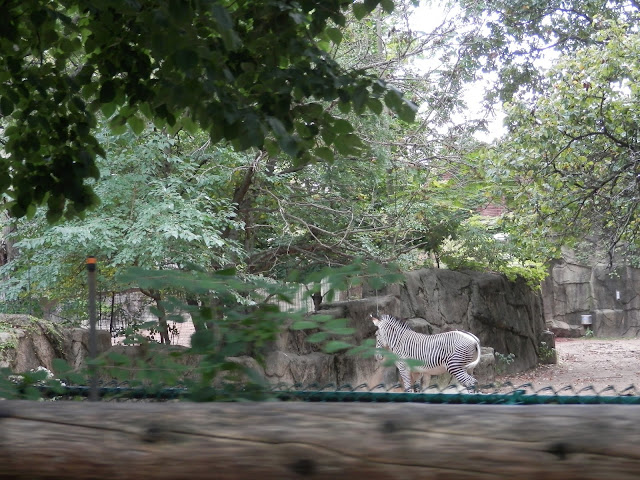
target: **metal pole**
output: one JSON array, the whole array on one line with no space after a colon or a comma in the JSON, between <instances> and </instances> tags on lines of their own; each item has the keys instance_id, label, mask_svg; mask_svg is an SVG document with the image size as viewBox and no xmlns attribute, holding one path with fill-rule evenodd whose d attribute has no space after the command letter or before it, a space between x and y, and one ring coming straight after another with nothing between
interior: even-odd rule
<instances>
[{"instance_id":1,"label":"metal pole","mask_svg":"<svg viewBox=\"0 0 640 480\"><path fill-rule=\"evenodd\" d=\"M89 256L86 260L86 264L88 275L88 295L89 293L88 304L90 329L89 336L89 359L90 387L89 400L94 401L98 400L97 379L94 361L97 355L96 326L96 271L97 261L95 256Z\"/></svg>"}]
</instances>

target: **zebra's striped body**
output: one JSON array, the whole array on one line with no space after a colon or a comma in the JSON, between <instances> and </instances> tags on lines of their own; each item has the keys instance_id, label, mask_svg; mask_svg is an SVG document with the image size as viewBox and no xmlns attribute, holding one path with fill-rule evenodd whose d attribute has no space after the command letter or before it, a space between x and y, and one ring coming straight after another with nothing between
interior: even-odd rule
<instances>
[{"instance_id":1,"label":"zebra's striped body","mask_svg":"<svg viewBox=\"0 0 640 480\"><path fill-rule=\"evenodd\" d=\"M472 387L477 381L466 371L475 367L480 359L481 352L479 339L473 334L463 331L453 331L432 335L426 335L414 331L391 315L382 315L379 319L372 316L373 323L379 328L376 334L376 348L384 348L391 351L399 358L395 363L399 371L406 392L413 391L411 375L412 370L421 374L436 375L448 372L456 378L460 384L468 388ZM419 366L409 366L403 359L413 359L424 363Z\"/></svg>"}]
</instances>

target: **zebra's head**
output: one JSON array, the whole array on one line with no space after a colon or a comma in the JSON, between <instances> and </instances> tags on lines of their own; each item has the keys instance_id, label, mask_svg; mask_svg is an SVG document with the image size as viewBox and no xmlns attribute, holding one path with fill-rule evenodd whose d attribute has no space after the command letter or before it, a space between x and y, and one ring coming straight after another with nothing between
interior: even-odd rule
<instances>
[{"instance_id":1,"label":"zebra's head","mask_svg":"<svg viewBox=\"0 0 640 480\"><path fill-rule=\"evenodd\" d=\"M381 349L388 348L388 343L386 338L384 326L387 315L384 315L380 318L375 317L371 313L370 317L375 326L378 327L376 334L376 349ZM380 353L376 353L375 358L379 361L383 359L383 355Z\"/></svg>"}]
</instances>

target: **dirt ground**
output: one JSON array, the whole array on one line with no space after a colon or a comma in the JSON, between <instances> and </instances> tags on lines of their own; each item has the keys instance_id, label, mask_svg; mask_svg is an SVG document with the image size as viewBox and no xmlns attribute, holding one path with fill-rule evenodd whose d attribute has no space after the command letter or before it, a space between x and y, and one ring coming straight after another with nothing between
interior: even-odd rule
<instances>
[{"instance_id":1,"label":"dirt ground","mask_svg":"<svg viewBox=\"0 0 640 480\"><path fill-rule=\"evenodd\" d=\"M496 386L508 382L515 386L530 384L534 385L526 389L528 393L552 394L554 392L538 392L550 386L557 393L571 394L570 389L560 392L566 387L571 387L575 393L590 386L597 392L614 393L606 389L612 386L618 394L633 385L637 386L635 391L627 390L626 394L640 395L640 338L628 339L571 339L557 338L556 347L559 363L550 365L541 365L534 369L516 375L500 376L496 378Z\"/></svg>"}]
</instances>

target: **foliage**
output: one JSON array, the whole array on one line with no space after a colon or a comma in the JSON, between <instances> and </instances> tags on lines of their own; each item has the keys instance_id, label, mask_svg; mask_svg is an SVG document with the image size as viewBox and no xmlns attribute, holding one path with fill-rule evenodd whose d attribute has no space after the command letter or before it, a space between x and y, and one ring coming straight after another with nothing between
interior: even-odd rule
<instances>
[{"instance_id":1,"label":"foliage","mask_svg":"<svg viewBox=\"0 0 640 480\"><path fill-rule=\"evenodd\" d=\"M494 84L492 99L498 97L503 101L511 101L513 97L527 91L542 94L545 89L543 67L555 56L554 52L561 52L569 57L585 47L597 45L601 40L594 35L610 21L633 25L637 20L638 4L624 0L611 0L604 2L597 0L554 0L550 1L528 0L459 0L462 13L459 26L459 35L465 39L467 61L483 72L498 72L498 81Z\"/></svg>"},{"instance_id":2,"label":"foliage","mask_svg":"<svg viewBox=\"0 0 640 480\"><path fill-rule=\"evenodd\" d=\"M232 152L214 148L204 154L197 152L191 156L183 151L190 146L180 141L180 137L170 137L157 131L147 131L141 138L128 133L116 136L104 131L100 136L108 157L99 161L102 177L92 185L102 201L101 205L83 219L73 219L61 224L48 225L41 210L33 219L20 221L12 239L21 252L20 257L0 268L6 300L14 300L27 295L63 304L70 300L68 313L72 318L78 293L84 290L84 256L94 254L99 260L99 284L103 291L122 291L114 276L119 269L132 265L163 270L197 265L201 268L230 262L233 257L243 253L237 242L221 238L225 229L242 227L235 221L232 205L218 190L225 189L234 168L242 159ZM212 162L217 165L215 172L210 171ZM86 311L82 302L80 310Z\"/></svg>"},{"instance_id":3,"label":"foliage","mask_svg":"<svg viewBox=\"0 0 640 480\"><path fill-rule=\"evenodd\" d=\"M248 261L251 269L282 276L291 268L318 269L324 264L345 265L362 256L384 262L401 261L406 268L420 263L411 254L436 251L444 239L451 235L463 219L471 214L473 202L469 201L467 209L459 207L466 202L463 198L450 201L451 189L441 186L428 168L411 169L380 159L369 161L342 158L331 165L318 165L292 175L261 177L255 181L256 202L259 206L251 211L244 225L261 224L260 231L249 227L245 230L253 239Z\"/></svg>"},{"instance_id":4,"label":"foliage","mask_svg":"<svg viewBox=\"0 0 640 480\"><path fill-rule=\"evenodd\" d=\"M557 353L554 347L550 347L547 343L543 341L544 342L540 342L539 351L539 356L541 360L546 361L551 359L555 357L556 353Z\"/></svg>"},{"instance_id":5,"label":"foliage","mask_svg":"<svg viewBox=\"0 0 640 480\"><path fill-rule=\"evenodd\" d=\"M478 216L474 216L465 221L458 230L459 240L449 240L443 243L440 256L441 261L450 268L456 270L464 270L491 271L503 273L509 280L514 281L520 278L524 279L532 288L538 288L542 280L546 277L548 269L543 262L532 260L527 260L526 254L517 243L511 241L510 237L502 232L496 221L492 221Z\"/></svg>"},{"instance_id":6,"label":"foliage","mask_svg":"<svg viewBox=\"0 0 640 480\"><path fill-rule=\"evenodd\" d=\"M494 357L495 355L496 361L496 373L500 375L507 373L508 368L515 360L515 354L511 353L507 354L503 354L499 352L495 352Z\"/></svg>"},{"instance_id":7,"label":"foliage","mask_svg":"<svg viewBox=\"0 0 640 480\"><path fill-rule=\"evenodd\" d=\"M152 129L143 125L138 137L127 130L114 134L99 120L96 136L107 156L96 160L102 176L90 185L103 202L84 218L46 227L42 211L29 221L22 222L10 241L16 241L22 255L3 268L6 295L10 300L38 298L60 305L69 318L82 318L84 310L82 261L87 253L99 256L99 284L101 291L118 291L123 288L115 279L116 272L129 265L165 270L191 268L214 270L230 265L247 274L262 274L285 280L292 268L312 273L328 265L347 265L362 256L383 263L398 261L405 269L428 265L442 256L442 245L469 243L460 253L479 247L495 253L500 244L468 227L471 217L488 202L487 185L477 169L479 144L470 136L478 124L457 122L455 136L444 128L463 106L461 101L443 102L444 96L457 97L469 70L455 71L460 59L452 54L456 48L447 44L456 28L448 22L428 33L409 29L406 22L412 7L409 2L398 2L393 15L376 14L359 23L350 15L345 26L331 32L332 41L324 45L346 71L365 71L384 80L422 104L420 129L407 123L386 108L360 111L320 99L315 107L334 117L335 134L320 135L327 148L334 144L336 151L318 162L305 165L271 151L239 153L224 144L212 144L207 133L198 130ZM446 62L424 74L415 61L417 55L434 55L445 48ZM355 156L335 142L337 134L364 139L365 147ZM515 268L517 258L513 263L481 261L477 266L501 271ZM158 303L167 292L145 291ZM471 259L460 262L448 258L446 264L469 267ZM494 257L518 256L514 249Z\"/></svg>"},{"instance_id":8,"label":"foliage","mask_svg":"<svg viewBox=\"0 0 640 480\"><path fill-rule=\"evenodd\" d=\"M458 235L459 225L487 203L486 184L476 170L480 145L471 135L481 126L479 122L453 120L464 104L460 101L444 102L443 97L455 97L461 90L466 71L456 71L455 47L445 43L455 29L450 23L438 27L432 33L411 29L406 22L412 7L406 2L397 2L394 14L381 18L375 15L364 22L348 22L346 28L341 29L342 41L334 47L336 57L347 69L362 68L384 78L421 106L419 114L420 126L410 125L383 110L379 116L367 111L360 115L342 114L347 130L363 139L367 148L358 156L341 154L331 163L317 163L298 169L268 157L257 164L246 201L239 213L245 224L245 244L253 247L248 253L248 269L283 277L290 268L305 268L311 271L325 264L344 265L361 255L381 262L398 261L406 268L434 264L429 258L437 255L444 240ZM446 62L426 73L417 59L422 56L437 56L445 48L447 52Z\"/></svg>"},{"instance_id":9,"label":"foliage","mask_svg":"<svg viewBox=\"0 0 640 480\"><path fill-rule=\"evenodd\" d=\"M9 192L14 215L29 214L12 234L21 255L0 269L7 299L40 298L65 309L75 319L85 310L83 259L89 253L99 257L99 289L114 292L134 286L151 296L160 324L190 311L198 329L192 340L193 352L205 358L192 383L205 399L216 379L230 385L250 371L228 358L243 353L257 354L284 325L285 316L264 298L288 298L277 279L313 284L308 293L330 301L333 289L362 281L377 289L377 278L391 279L385 268L395 262L408 269L444 259L447 266L487 268L536 279L539 272L514 244L494 240L500 228L475 221L475 214L491 200L492 187L478 167L483 147L472 135L485 126L484 120L464 116L463 84L474 78L475 63L467 60L468 42L458 40L457 26L448 20L431 32L420 32L407 22L415 2L398 1L392 15L390 1L355 3L337 0L312 11L317 2L201 2L196 4L128 5L115 10L109 0L87 7L74 7L71 2L51 3L39 28L48 35L39 45L22 23L16 31L21 60L0 95L2 100L9 166L23 156L38 182L49 175L49 164L36 163L48 155L55 158L59 137L45 133L50 126L40 117L68 120L64 109L84 115L83 136L78 137L73 121L65 131L71 150L54 165L73 176L71 191L82 183L102 200L82 218L51 224L65 209L69 217L87 205L68 194L13 182L25 173L16 167ZM115 356L101 360L103 366L126 376L138 370L137 382L172 383L192 372L168 358L155 355L151 346L149 355L135 361ZM288 319L296 329L310 329L307 340L321 343L328 352L368 353L372 345L351 346L345 321L316 315L303 319L298 312ZM42 95L54 96L58 87L60 111L33 110L25 121L26 97L11 97L16 80L29 74ZM15 139L18 126L26 134L36 133L45 139L26 154ZM94 139L97 146L80 174L68 165ZM12 4L9 12L34 22L35 3ZM162 39L148 26L151 16L163 24ZM45 69L72 87L67 91L44 74ZM336 285L327 292L320 289L321 279L329 276ZM419 125L410 123L414 115L412 103L420 104ZM43 200L49 200L47 213L32 208ZM416 58L431 57L427 72ZM97 165L101 178L84 182L94 171ZM106 33L115 20L118 35ZM339 265L341 274L324 268ZM62 34L76 46L69 48ZM149 374L144 364L156 366Z\"/></svg>"},{"instance_id":10,"label":"foliage","mask_svg":"<svg viewBox=\"0 0 640 480\"><path fill-rule=\"evenodd\" d=\"M39 387L47 386L55 390L61 390L63 386L59 379L52 378L52 373L44 368L39 368L35 370L16 375L7 368L0 368L0 399L9 399L16 398L32 400L40 400L42 397L41 392Z\"/></svg>"},{"instance_id":11,"label":"foliage","mask_svg":"<svg viewBox=\"0 0 640 480\"><path fill-rule=\"evenodd\" d=\"M359 70L345 71L326 51L329 40L340 42L338 27L345 25L345 13L350 6L359 20L380 5L387 12L393 11L393 1L385 0L354 3L348 0L291 2L272 0L245 2L218 1L142 3L138 2L62 0L51 2L13 0L3 4L0 37L0 103L5 153L0 164L0 193L11 195L10 210L14 216L32 215L36 205L46 202L50 221L64 214L71 217L98 201L86 179L100 176L95 160L106 152L95 135L98 111L108 118L115 131L121 133L129 126L137 133L144 131L146 120L152 120L158 128L194 130L197 126L209 134L213 143L226 139L237 149L265 148L272 154L282 151L291 156L297 165L333 157L333 146L342 153L353 154L359 152L359 140L344 128L344 124L318 102L337 102L343 111L360 113L369 110L379 113L384 104L406 121L414 119L414 106L383 81Z\"/></svg>"},{"instance_id":12,"label":"foliage","mask_svg":"<svg viewBox=\"0 0 640 480\"><path fill-rule=\"evenodd\" d=\"M486 164L488 179L496 184L495 200L508 203L510 211L502 228L527 252L527 257L544 261L560 256L561 245L577 246L583 250L582 254L598 262L606 259L611 264L619 260L637 265L636 176L636 158L638 46L638 5L634 2L615 0L606 2L569 0L542 2L535 0L477 2L459 1L462 10L460 35L468 40L468 61L484 72L496 72L498 79L488 96L488 101L503 100L509 132Z\"/></svg>"},{"instance_id":13,"label":"foliage","mask_svg":"<svg viewBox=\"0 0 640 480\"><path fill-rule=\"evenodd\" d=\"M210 302L196 306L188 304L178 296L165 298L165 307L169 316L189 312L195 323L203 326L192 337L191 348L185 351L171 350L138 338L130 339L138 344L137 354L131 356L112 351L89 363L89 370L75 371L61 359L55 362L55 379L44 383L47 378L40 373L28 372L19 376L12 376L9 371L0 375L0 398L37 398L40 394L36 387L41 384L54 387L61 385L87 385L92 374L122 382L131 387L143 387L150 391L171 387L183 387L189 391L188 399L198 401L250 399L264 399L266 384L252 363L245 363L240 359L248 354L263 366L265 348L269 346L283 328L308 331L308 339L330 354L347 350L350 355L374 350L370 342L360 345L353 345L353 329L348 327L345 319L335 319L320 315L307 316L305 312L281 312L274 300L290 302L295 285L275 282L267 278L239 276L232 270L209 273L195 271L175 271L168 274L162 271L132 268L117 278L122 283L148 289L170 291L185 290L194 295L222 298L224 309L214 308ZM329 284L329 294L352 285L366 283L377 288L398 279L397 270L366 262L357 262L348 268L328 269L307 280L316 281L322 276Z\"/></svg>"},{"instance_id":14,"label":"foliage","mask_svg":"<svg viewBox=\"0 0 640 480\"><path fill-rule=\"evenodd\" d=\"M538 97L521 96L507 106L508 120L512 131L492 154L489 172L499 187L495 193L506 200L513 214L508 217L504 227L532 252L537 248L539 259L559 255L560 245L571 245L588 238L600 244L611 260L617 247L637 243L640 223L638 216L638 139L638 88L640 37L635 29L626 24L597 18L591 42L573 52L571 56L561 57L549 71L545 81L546 95ZM517 235L518 231L527 235Z\"/></svg>"}]
</instances>

